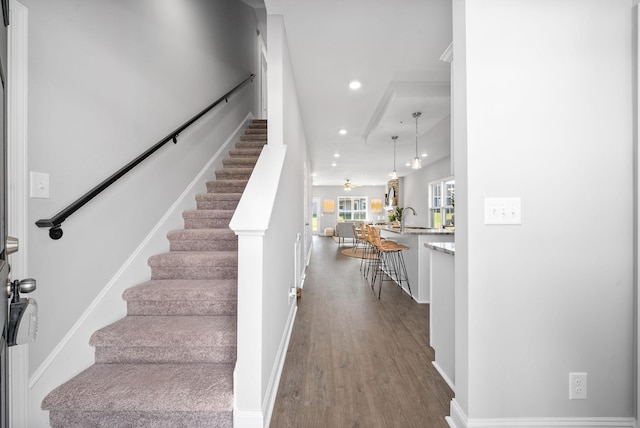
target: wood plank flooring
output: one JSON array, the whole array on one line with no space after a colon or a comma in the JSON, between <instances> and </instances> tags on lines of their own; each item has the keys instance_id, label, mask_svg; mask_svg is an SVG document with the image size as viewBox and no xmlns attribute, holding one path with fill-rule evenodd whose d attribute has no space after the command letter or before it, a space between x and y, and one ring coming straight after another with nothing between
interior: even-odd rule
<instances>
[{"instance_id":1,"label":"wood plank flooring","mask_svg":"<svg viewBox=\"0 0 640 428\"><path fill-rule=\"evenodd\" d=\"M413 427L446 428L445 416L449 415L449 406L454 394L433 367L434 351L429 345L429 306L417 303L392 282L384 281L381 300L377 298L377 285L374 293L360 272L360 260L339 254L340 247L330 238L314 237L314 248L301 297L298 301L298 310L273 412L270 428L290 427L303 428L322 427Z\"/></svg>"}]
</instances>

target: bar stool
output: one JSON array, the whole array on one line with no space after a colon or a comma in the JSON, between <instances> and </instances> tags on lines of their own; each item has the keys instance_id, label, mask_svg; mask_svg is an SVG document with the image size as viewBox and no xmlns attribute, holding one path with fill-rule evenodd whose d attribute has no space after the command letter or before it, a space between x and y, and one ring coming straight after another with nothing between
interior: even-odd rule
<instances>
[{"instance_id":1,"label":"bar stool","mask_svg":"<svg viewBox=\"0 0 640 428\"><path fill-rule=\"evenodd\" d=\"M382 283L385 275L392 281L402 288L402 283L406 282L411 298L412 294L402 252L410 248L405 245L390 241L383 241L380 237L378 230L375 228L369 228L369 239L371 243L376 249L378 257L377 264L372 275L372 281L371 286L373 290L378 274L380 274L379 300L381 296Z\"/></svg>"},{"instance_id":2,"label":"bar stool","mask_svg":"<svg viewBox=\"0 0 640 428\"><path fill-rule=\"evenodd\" d=\"M371 240L372 235L378 236L382 243L395 243L395 241L390 240L380 237L376 228L371 225L366 225L364 229L366 231L363 237L365 245L364 250L363 258L361 261L361 272L364 266L363 276L367 278L370 271L372 272L372 281L373 279L379 263L379 250Z\"/></svg>"},{"instance_id":3,"label":"bar stool","mask_svg":"<svg viewBox=\"0 0 640 428\"><path fill-rule=\"evenodd\" d=\"M376 267L378 262L378 251L374 244L371 241L371 229L374 227L370 225L366 225L364 229L366 231L363 235L364 249L363 253L363 257L361 260L361 271L363 272L363 276L368 280L368 275L372 267ZM372 276L373 279L373 273Z\"/></svg>"},{"instance_id":4,"label":"bar stool","mask_svg":"<svg viewBox=\"0 0 640 428\"><path fill-rule=\"evenodd\" d=\"M359 245L363 245L363 237L362 226L361 225L359 230L355 223L352 223L352 227L354 238L354 242L353 253L356 253L359 246ZM364 224L360 223L360 225Z\"/></svg>"}]
</instances>

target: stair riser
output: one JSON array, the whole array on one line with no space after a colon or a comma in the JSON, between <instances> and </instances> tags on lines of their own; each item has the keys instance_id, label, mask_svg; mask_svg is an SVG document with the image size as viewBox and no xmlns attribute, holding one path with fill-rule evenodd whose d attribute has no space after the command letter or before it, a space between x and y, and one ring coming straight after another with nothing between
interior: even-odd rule
<instances>
[{"instance_id":1,"label":"stair riser","mask_svg":"<svg viewBox=\"0 0 640 428\"><path fill-rule=\"evenodd\" d=\"M185 412L155 411L144 412L140 411L110 412L82 411L62 411L52 410L49 414L51 428L105 428L124 427L139 428L143 427L166 428L233 428L233 410L216 412Z\"/></svg>"},{"instance_id":2,"label":"stair riser","mask_svg":"<svg viewBox=\"0 0 640 428\"><path fill-rule=\"evenodd\" d=\"M185 315L192 316L221 316L236 315L237 311L237 305L236 300L206 301L201 300L195 301L185 301L178 300L174 301L131 301L127 302L127 311L128 315L137 316L135 315L144 316L181 316Z\"/></svg>"},{"instance_id":3,"label":"stair riser","mask_svg":"<svg viewBox=\"0 0 640 428\"><path fill-rule=\"evenodd\" d=\"M254 167L257 162L258 157L252 158L248 158L250 157L244 158L241 157L237 158L227 158L222 161L224 167Z\"/></svg>"},{"instance_id":4,"label":"stair riser","mask_svg":"<svg viewBox=\"0 0 640 428\"><path fill-rule=\"evenodd\" d=\"M220 170L216 170L215 175L216 175L216 179L221 180L249 180L250 176L251 176L251 172L247 173L248 172L241 172L231 171L222 169Z\"/></svg>"},{"instance_id":5,"label":"stair riser","mask_svg":"<svg viewBox=\"0 0 640 428\"><path fill-rule=\"evenodd\" d=\"M198 210L230 210L235 211L239 201L228 201L210 200L202 199L196 201L196 206Z\"/></svg>"},{"instance_id":6,"label":"stair riser","mask_svg":"<svg viewBox=\"0 0 640 428\"><path fill-rule=\"evenodd\" d=\"M237 279L237 266L213 267L185 267L175 266L167 267L158 266L152 267L151 276L151 280L162 279Z\"/></svg>"},{"instance_id":7,"label":"stair riser","mask_svg":"<svg viewBox=\"0 0 640 428\"><path fill-rule=\"evenodd\" d=\"M184 227L187 229L194 229L217 228L228 228L230 223L231 218L190 218L184 220Z\"/></svg>"},{"instance_id":8,"label":"stair riser","mask_svg":"<svg viewBox=\"0 0 640 428\"><path fill-rule=\"evenodd\" d=\"M247 183L246 182L240 183L232 183L221 181L208 181L206 184L208 193L243 193Z\"/></svg>"},{"instance_id":9,"label":"stair riser","mask_svg":"<svg viewBox=\"0 0 640 428\"><path fill-rule=\"evenodd\" d=\"M267 144L266 141L241 141L236 144L235 148L236 150L245 149L250 149L261 150Z\"/></svg>"},{"instance_id":10,"label":"stair riser","mask_svg":"<svg viewBox=\"0 0 640 428\"><path fill-rule=\"evenodd\" d=\"M240 137L240 141L266 141L267 139L267 135L265 134L263 135L243 135Z\"/></svg>"},{"instance_id":11,"label":"stair riser","mask_svg":"<svg viewBox=\"0 0 640 428\"><path fill-rule=\"evenodd\" d=\"M253 149L234 149L229 151L229 156L232 158L254 158L256 159L260 156L261 150Z\"/></svg>"},{"instance_id":12,"label":"stair riser","mask_svg":"<svg viewBox=\"0 0 640 428\"><path fill-rule=\"evenodd\" d=\"M226 251L237 250L238 246L238 242L236 238L235 240L182 240L170 241L170 251Z\"/></svg>"},{"instance_id":13,"label":"stair riser","mask_svg":"<svg viewBox=\"0 0 640 428\"><path fill-rule=\"evenodd\" d=\"M151 363L161 364L168 363L231 363L235 362L236 356L236 347L181 347L177 346L163 347L101 347L99 346L95 348L95 359L97 364L138 363L142 363L146 364Z\"/></svg>"}]
</instances>

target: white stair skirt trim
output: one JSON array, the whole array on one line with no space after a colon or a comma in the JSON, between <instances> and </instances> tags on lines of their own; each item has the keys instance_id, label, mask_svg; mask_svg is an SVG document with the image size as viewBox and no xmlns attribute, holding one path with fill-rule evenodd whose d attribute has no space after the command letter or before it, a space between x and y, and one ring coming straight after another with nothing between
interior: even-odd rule
<instances>
[{"instance_id":1,"label":"white stair skirt trim","mask_svg":"<svg viewBox=\"0 0 640 428\"><path fill-rule=\"evenodd\" d=\"M617 418L613 417L603 418L596 417L582 418L579 417L573 418L568 417L562 418L467 418L467 417L454 398L451 402L451 416L446 418L449 425L454 428L535 428L543 427L556 428L570 427L579 428L603 427L604 428L636 428L636 418Z\"/></svg>"},{"instance_id":2,"label":"white stair skirt trim","mask_svg":"<svg viewBox=\"0 0 640 428\"><path fill-rule=\"evenodd\" d=\"M262 409L258 410L239 410L234 405L234 428L263 428L269 426L284 365L297 311L297 304L291 306L285 330L282 338L266 391L268 392L263 401ZM234 385L235 383L235 371L234 373Z\"/></svg>"},{"instance_id":3,"label":"white stair skirt trim","mask_svg":"<svg viewBox=\"0 0 640 428\"><path fill-rule=\"evenodd\" d=\"M265 398L263 405L263 412L266 422L265 427L269 426L278 391L279 384L281 377L292 332L296 314L297 314L297 304L293 304L291 305L286 327L280 344L273 369L269 381L267 388L267 395Z\"/></svg>"},{"instance_id":4,"label":"white stair skirt trim","mask_svg":"<svg viewBox=\"0 0 640 428\"><path fill-rule=\"evenodd\" d=\"M29 380L30 401L38 404L31 407L29 418L34 426L48 426L48 412L40 410L40 403L49 392L95 362L94 348L89 345L89 337L98 329L126 315L126 304L122 298L122 292L133 284L150 279L147 261L150 256L166 249L167 244L166 233L182 222L182 211L193 207L196 193L201 193L215 165L227 152L231 143L237 141L253 116L249 113L230 136L200 171L135 250L124 263L54 349L34 372Z\"/></svg>"}]
</instances>

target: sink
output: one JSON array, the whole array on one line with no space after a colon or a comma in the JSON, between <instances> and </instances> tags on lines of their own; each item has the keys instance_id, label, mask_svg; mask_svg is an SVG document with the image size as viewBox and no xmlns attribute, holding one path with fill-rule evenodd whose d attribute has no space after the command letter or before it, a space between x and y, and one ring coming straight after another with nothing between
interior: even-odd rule
<instances>
[{"instance_id":1,"label":"sink","mask_svg":"<svg viewBox=\"0 0 640 428\"><path fill-rule=\"evenodd\" d=\"M428 227L412 226L406 226L403 228L407 229L424 230L429 229Z\"/></svg>"}]
</instances>

